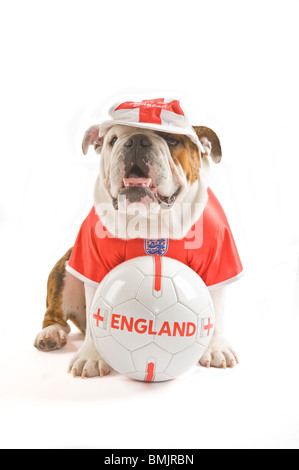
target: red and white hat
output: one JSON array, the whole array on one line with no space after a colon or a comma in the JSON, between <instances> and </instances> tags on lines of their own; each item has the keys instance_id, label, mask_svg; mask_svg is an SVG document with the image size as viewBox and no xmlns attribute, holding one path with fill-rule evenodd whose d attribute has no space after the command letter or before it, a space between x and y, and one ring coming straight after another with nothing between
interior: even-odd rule
<instances>
[{"instance_id":1,"label":"red and white hat","mask_svg":"<svg viewBox=\"0 0 299 470\"><path fill-rule=\"evenodd\" d=\"M188 121L187 117L182 108L178 100L159 98L155 99L143 100L138 102L128 101L115 104L110 108L109 113L112 119L101 123L100 126L100 134L103 133L113 125L118 124L156 130L163 132L187 135L198 147L201 152L205 152L194 130Z\"/></svg>"}]
</instances>

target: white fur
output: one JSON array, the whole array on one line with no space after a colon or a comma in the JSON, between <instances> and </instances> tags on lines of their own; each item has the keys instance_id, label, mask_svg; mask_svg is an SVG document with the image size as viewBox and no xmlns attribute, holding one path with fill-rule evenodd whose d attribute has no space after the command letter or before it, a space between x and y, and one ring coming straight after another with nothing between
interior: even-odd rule
<instances>
[{"instance_id":1,"label":"white fur","mask_svg":"<svg viewBox=\"0 0 299 470\"><path fill-rule=\"evenodd\" d=\"M130 128L118 125L111 128L105 137L101 154L100 167L100 172L95 184L94 193L94 201L96 210L103 224L112 235L122 239L136 238L136 232L132 237L128 229L134 225L139 227L138 237L143 238L165 238L180 239L186 236L187 232L200 217L207 202L207 194L209 170L209 162L207 158L203 159L198 180L190 187L181 166L174 165L167 144L152 131L142 131L152 138L161 158L163 156L168 176L167 181L173 184L168 184L168 195L174 192L176 180L181 184L182 190L175 203L170 209L159 210L154 206L149 210L127 212L123 217L113 208L109 184L110 178L111 166L117 166L117 151L113 153L109 146L109 142L113 135L118 135L120 141L118 145L122 144L122 137L141 132L139 128ZM163 186L159 191L166 195L167 187ZM118 186L116 181L112 189ZM111 158L114 163L109 163Z\"/></svg>"},{"instance_id":2,"label":"white fur","mask_svg":"<svg viewBox=\"0 0 299 470\"><path fill-rule=\"evenodd\" d=\"M85 283L84 282L86 303L86 315L87 319L86 324L86 333L84 342L70 363L69 368L69 372L72 372L73 377L80 375L82 378L87 377L91 377L99 375L101 377L109 373L110 369L106 362L102 359L95 346L91 336L88 318L92 302L96 289Z\"/></svg>"},{"instance_id":3,"label":"white fur","mask_svg":"<svg viewBox=\"0 0 299 470\"><path fill-rule=\"evenodd\" d=\"M215 315L215 326L213 336L208 348L200 359L200 364L206 367L210 367L210 366L226 368L227 366L234 367L235 363L238 363L238 359L233 349L227 342L223 336L223 318L226 289L223 287L210 291L213 303Z\"/></svg>"}]
</instances>

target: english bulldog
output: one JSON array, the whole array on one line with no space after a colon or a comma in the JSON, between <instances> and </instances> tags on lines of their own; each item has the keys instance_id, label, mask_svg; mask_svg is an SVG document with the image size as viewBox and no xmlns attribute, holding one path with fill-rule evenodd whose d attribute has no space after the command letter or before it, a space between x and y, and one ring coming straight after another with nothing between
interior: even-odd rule
<instances>
[{"instance_id":1,"label":"english bulldog","mask_svg":"<svg viewBox=\"0 0 299 470\"><path fill-rule=\"evenodd\" d=\"M118 264L131 258L146 255L144 240L154 240L167 239L167 252L162 253L186 263L200 275L209 288L215 311L215 326L213 336L208 348L199 361L202 367L234 367L238 360L235 352L223 336L222 320L226 285L240 277L242 267L227 220L219 202L209 187L209 175L210 161L219 163L222 156L220 141L214 131L204 126L190 126L183 108L178 100L157 99L138 102L127 101L113 106L109 112L111 119L89 128L84 135L82 146L85 155L91 145L100 156L100 170L94 187L94 206L82 225L75 244L56 264L49 275L47 291L47 307L41 332L36 336L34 344L39 351L49 351L61 348L67 343L67 336L70 331L69 319L85 334L85 340L69 365L69 371L73 376L90 377L107 375L110 369L107 363L102 359L93 342L90 331L88 317L95 292L103 277Z\"/></svg>"}]
</instances>

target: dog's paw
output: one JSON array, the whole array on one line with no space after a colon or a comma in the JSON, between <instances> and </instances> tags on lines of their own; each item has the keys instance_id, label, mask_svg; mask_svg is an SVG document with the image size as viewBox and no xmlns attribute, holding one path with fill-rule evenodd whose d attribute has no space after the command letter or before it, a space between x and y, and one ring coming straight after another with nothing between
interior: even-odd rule
<instances>
[{"instance_id":1,"label":"dog's paw","mask_svg":"<svg viewBox=\"0 0 299 470\"><path fill-rule=\"evenodd\" d=\"M215 367L219 368L234 367L239 362L235 352L223 337L212 338L210 345L201 358L199 362L202 366L207 367Z\"/></svg>"},{"instance_id":2,"label":"dog's paw","mask_svg":"<svg viewBox=\"0 0 299 470\"><path fill-rule=\"evenodd\" d=\"M41 351L47 352L52 350L59 349L66 345L67 341L67 333L58 325L50 325L42 330L36 337L34 342L34 346Z\"/></svg>"},{"instance_id":3,"label":"dog's paw","mask_svg":"<svg viewBox=\"0 0 299 470\"><path fill-rule=\"evenodd\" d=\"M110 373L110 368L108 364L104 361L98 353L93 352L92 354L84 353L84 350L80 352L80 350L73 358L69 365L68 372L72 373L73 377L81 376L81 378L98 376L102 377Z\"/></svg>"}]
</instances>

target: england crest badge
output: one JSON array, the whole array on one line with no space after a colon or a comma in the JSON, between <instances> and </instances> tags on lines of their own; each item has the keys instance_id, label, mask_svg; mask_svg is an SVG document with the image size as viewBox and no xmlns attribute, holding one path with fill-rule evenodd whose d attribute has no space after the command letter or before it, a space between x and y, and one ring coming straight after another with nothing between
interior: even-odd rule
<instances>
[{"instance_id":1,"label":"england crest badge","mask_svg":"<svg viewBox=\"0 0 299 470\"><path fill-rule=\"evenodd\" d=\"M166 254L168 247L168 239L145 239L144 242L144 249L146 254L149 255L157 255L162 256Z\"/></svg>"}]
</instances>

